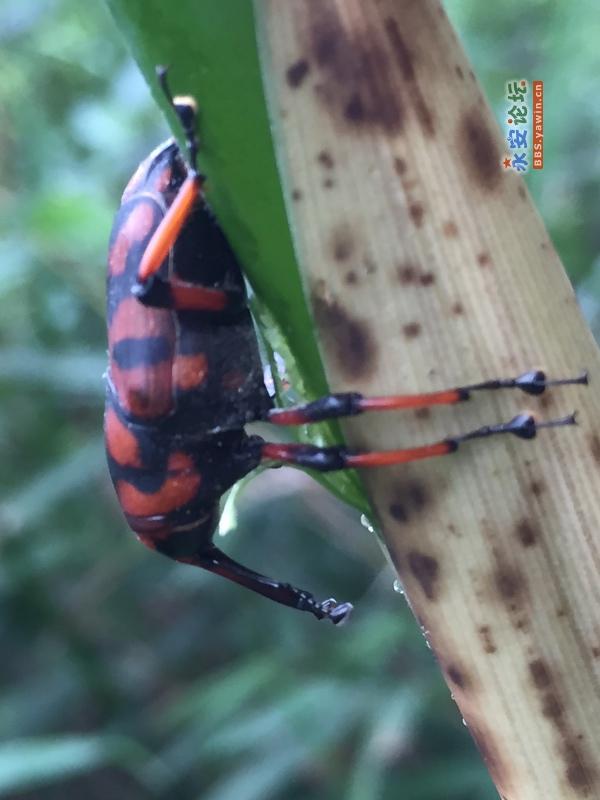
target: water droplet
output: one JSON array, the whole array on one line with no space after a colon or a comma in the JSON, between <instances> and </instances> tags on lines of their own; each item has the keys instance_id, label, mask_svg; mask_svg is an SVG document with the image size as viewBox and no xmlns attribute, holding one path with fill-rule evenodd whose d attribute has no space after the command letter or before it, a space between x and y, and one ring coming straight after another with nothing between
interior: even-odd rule
<instances>
[{"instance_id":1,"label":"water droplet","mask_svg":"<svg viewBox=\"0 0 600 800\"><path fill-rule=\"evenodd\" d=\"M361 524L362 525L367 529L369 533L374 533L375 530L374 527L368 518L365 514L361 514L360 520Z\"/></svg>"},{"instance_id":2,"label":"water droplet","mask_svg":"<svg viewBox=\"0 0 600 800\"><path fill-rule=\"evenodd\" d=\"M393 590L398 593L404 595L405 592L402 584L400 580L396 578L393 582Z\"/></svg>"},{"instance_id":3,"label":"water droplet","mask_svg":"<svg viewBox=\"0 0 600 800\"><path fill-rule=\"evenodd\" d=\"M277 368L278 374L282 381L287 381L287 369L286 364L284 359L279 352L275 351L273 353L275 364Z\"/></svg>"}]
</instances>

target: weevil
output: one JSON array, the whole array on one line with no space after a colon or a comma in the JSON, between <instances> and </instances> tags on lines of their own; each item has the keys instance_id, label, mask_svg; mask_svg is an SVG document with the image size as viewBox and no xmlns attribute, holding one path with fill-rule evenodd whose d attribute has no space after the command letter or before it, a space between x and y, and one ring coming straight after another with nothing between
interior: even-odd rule
<instances>
[{"instance_id":1,"label":"weevil","mask_svg":"<svg viewBox=\"0 0 600 800\"><path fill-rule=\"evenodd\" d=\"M416 409L465 401L475 391L517 388L535 396L552 384L587 383L587 375L550 381L541 370L531 370L516 378L484 381L478 384L424 394L366 397L357 392L333 394L295 407L276 408L267 390L240 264L203 195L204 178L198 170L197 106L192 97L172 97L164 68L156 68L160 86L181 123L186 138L186 156L172 138L159 146L140 165L125 188L110 238L107 287L107 309L109 356L105 418L105 439L110 474L128 524L145 545L173 559L209 570L279 603L340 623L350 614L352 604L329 599L319 602L310 593L256 572L234 561L212 543L222 494L261 463L289 464L322 471L377 467L448 455L469 440L510 433L527 440L534 437L538 429L574 424L574 415L540 423L529 414L427 445L391 451L356 453L343 446L322 447L306 444L269 442L244 430L253 420L292 426L387 409Z\"/></svg>"}]
</instances>

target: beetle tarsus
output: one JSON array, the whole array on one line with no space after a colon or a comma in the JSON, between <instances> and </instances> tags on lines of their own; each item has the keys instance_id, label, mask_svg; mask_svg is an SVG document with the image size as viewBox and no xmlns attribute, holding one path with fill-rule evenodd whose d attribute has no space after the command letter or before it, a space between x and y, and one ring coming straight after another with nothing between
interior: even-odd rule
<instances>
[{"instance_id":1,"label":"beetle tarsus","mask_svg":"<svg viewBox=\"0 0 600 800\"><path fill-rule=\"evenodd\" d=\"M336 626L343 624L348 620L353 610L353 605L347 602L339 603L333 598L330 598L320 604L320 609L324 612L324 616Z\"/></svg>"},{"instance_id":2,"label":"beetle tarsus","mask_svg":"<svg viewBox=\"0 0 600 800\"><path fill-rule=\"evenodd\" d=\"M460 443L470 440L508 433L522 439L529 440L535 438L539 429L552 428L576 425L576 412L564 417L545 421L537 421L533 415L526 413L518 414L508 422L490 426L485 426L462 435L446 440L457 448Z\"/></svg>"},{"instance_id":3,"label":"beetle tarsus","mask_svg":"<svg viewBox=\"0 0 600 800\"><path fill-rule=\"evenodd\" d=\"M587 370L582 371L578 376L565 378L552 379L548 379L542 370L531 370L522 374L515 378L501 379L495 379L463 387L466 392L485 390L491 390L517 388L530 395L540 395L544 392L546 388L567 385L588 385L588 374Z\"/></svg>"}]
</instances>

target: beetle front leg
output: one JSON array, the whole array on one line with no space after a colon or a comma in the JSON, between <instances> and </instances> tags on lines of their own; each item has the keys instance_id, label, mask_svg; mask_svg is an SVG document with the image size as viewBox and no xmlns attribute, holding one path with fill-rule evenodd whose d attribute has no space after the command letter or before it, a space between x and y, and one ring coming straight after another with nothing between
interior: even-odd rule
<instances>
[{"instance_id":1,"label":"beetle front leg","mask_svg":"<svg viewBox=\"0 0 600 800\"><path fill-rule=\"evenodd\" d=\"M336 625L346 620L353 608L350 603L338 603L332 598L322 602L316 601L312 594L286 583L282 583L253 571L236 562L213 545L192 556L178 556L177 560L200 567L226 578L270 599L283 605L311 613L318 619L328 619Z\"/></svg>"}]
</instances>

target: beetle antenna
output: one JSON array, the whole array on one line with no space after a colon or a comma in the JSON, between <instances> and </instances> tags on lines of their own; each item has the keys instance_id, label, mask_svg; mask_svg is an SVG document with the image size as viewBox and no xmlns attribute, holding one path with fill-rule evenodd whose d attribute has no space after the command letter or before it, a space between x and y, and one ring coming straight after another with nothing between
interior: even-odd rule
<instances>
[{"instance_id":1,"label":"beetle antenna","mask_svg":"<svg viewBox=\"0 0 600 800\"><path fill-rule=\"evenodd\" d=\"M155 69L156 74L160 87L167 99L170 105L174 107L174 101L168 85L167 76L168 71L169 67L162 65L157 65Z\"/></svg>"},{"instance_id":2,"label":"beetle antenna","mask_svg":"<svg viewBox=\"0 0 600 800\"><path fill-rule=\"evenodd\" d=\"M169 67L158 65L156 68L156 73L159 84L167 100L177 115L183 128L186 140L186 144L188 149L188 158L191 169L194 174L198 175L197 164L197 156L199 147L199 143L196 131L196 125L198 113L196 102L192 97L186 96L177 96L173 97L168 84L167 75Z\"/></svg>"}]
</instances>

